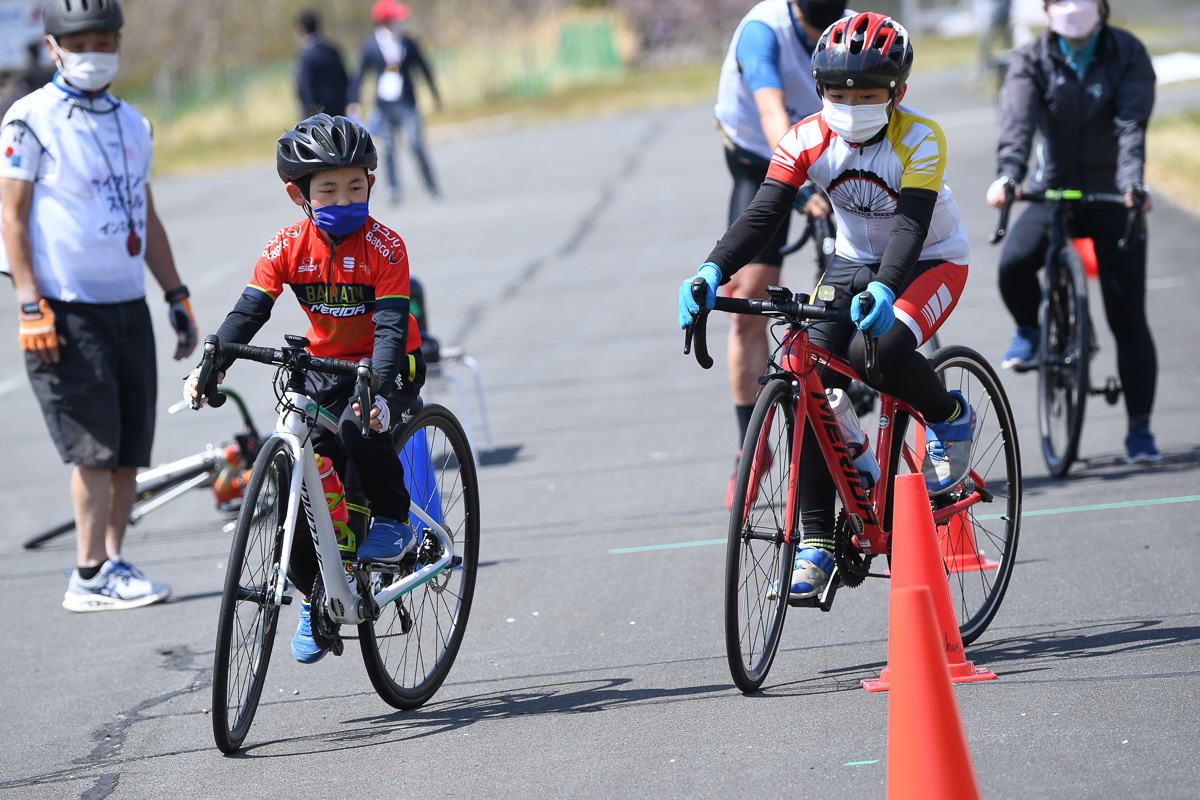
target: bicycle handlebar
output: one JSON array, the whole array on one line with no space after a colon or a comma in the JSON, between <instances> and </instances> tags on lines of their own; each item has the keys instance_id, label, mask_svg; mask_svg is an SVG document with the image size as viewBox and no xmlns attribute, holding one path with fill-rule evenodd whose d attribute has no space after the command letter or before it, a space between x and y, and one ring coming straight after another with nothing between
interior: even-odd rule
<instances>
[{"instance_id":1,"label":"bicycle handlebar","mask_svg":"<svg viewBox=\"0 0 1200 800\"><path fill-rule=\"evenodd\" d=\"M779 317L793 324L800 324L807 321L822 321L852 324L849 308L834 308L822 305L813 305L796 300L788 301L737 298L717 296L712 310L750 315ZM696 361L703 369L710 369L714 364L707 347L707 319L711 309L705 308L706 284L704 278L697 278L691 285L692 294L700 307L700 311L692 325L685 329L684 355L690 354L694 343ZM866 371L868 380L877 385L882 378L877 362L875 338L867 331L862 331L866 353ZM868 297L865 308L860 306L864 314L870 311L872 301Z\"/></svg>"},{"instance_id":2,"label":"bicycle handlebar","mask_svg":"<svg viewBox=\"0 0 1200 800\"><path fill-rule=\"evenodd\" d=\"M989 244L997 244L1006 236L1011 208L1015 201L1057 205L1114 204L1125 206L1125 195L1110 193L1087 193L1077 190L1045 190L1041 193L1027 194L1022 192L1018 186L1006 190L1006 200L1001 209L996 231L989 238ZM1143 206L1145 195L1143 190L1134 190L1134 206L1128 210L1125 230L1117 245L1123 252L1131 247L1135 237L1144 234L1144 213Z\"/></svg>"},{"instance_id":3,"label":"bicycle handlebar","mask_svg":"<svg viewBox=\"0 0 1200 800\"><path fill-rule=\"evenodd\" d=\"M216 365L220 361L242 359L309 372L356 377L356 392L360 406L360 417L364 437L370 429L369 414L374 393L378 391L380 381L370 359L366 358L356 362L328 357L313 356L303 348L308 342L300 337L290 337L289 346L282 349L254 346L231 342L222 343L214 333L205 338L199 376L200 393L192 403L193 410L200 407L202 398L207 398L210 405L217 408L224 404L227 396L218 390Z\"/></svg>"}]
</instances>

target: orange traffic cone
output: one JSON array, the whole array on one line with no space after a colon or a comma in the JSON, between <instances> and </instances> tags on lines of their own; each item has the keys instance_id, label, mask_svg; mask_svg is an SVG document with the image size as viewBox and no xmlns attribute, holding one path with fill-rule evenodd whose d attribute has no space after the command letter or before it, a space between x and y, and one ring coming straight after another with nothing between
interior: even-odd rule
<instances>
[{"instance_id":1,"label":"orange traffic cone","mask_svg":"<svg viewBox=\"0 0 1200 800\"><path fill-rule=\"evenodd\" d=\"M1073 240L1075 249L1083 265L1086 277L1090 279L1098 279L1098 264L1094 246L1094 241L1090 238L1078 238Z\"/></svg>"},{"instance_id":2,"label":"orange traffic cone","mask_svg":"<svg viewBox=\"0 0 1200 800\"><path fill-rule=\"evenodd\" d=\"M906 630L910 634L890 649L890 664L895 683L888 700L887 800L978 800L980 795L958 708L937 632L931 591L926 587L895 589L891 592L890 625L892 630Z\"/></svg>"},{"instance_id":3,"label":"orange traffic cone","mask_svg":"<svg viewBox=\"0 0 1200 800\"><path fill-rule=\"evenodd\" d=\"M952 573L966 572L995 569L999 566L1000 562L987 559L979 549L973 531L973 526L970 519L969 511L962 511L949 518L943 532L939 531L938 535L941 554L947 569Z\"/></svg>"},{"instance_id":4,"label":"orange traffic cone","mask_svg":"<svg viewBox=\"0 0 1200 800\"><path fill-rule=\"evenodd\" d=\"M919 474L909 474L896 477L894 495L891 594L903 588L928 587L931 593L951 679L954 683L997 679L995 674L966 660L941 555L923 476ZM890 671L885 667L878 679L866 679L861 682L868 692L885 691L890 688ZM901 641L918 633L906 627L889 627L889 666L892 660L892 649Z\"/></svg>"}]
</instances>

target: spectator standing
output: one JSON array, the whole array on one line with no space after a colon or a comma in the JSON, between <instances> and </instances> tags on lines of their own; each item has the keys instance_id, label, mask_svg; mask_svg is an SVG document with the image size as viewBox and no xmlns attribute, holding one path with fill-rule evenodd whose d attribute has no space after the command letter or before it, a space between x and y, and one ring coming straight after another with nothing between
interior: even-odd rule
<instances>
[{"instance_id":1,"label":"spectator standing","mask_svg":"<svg viewBox=\"0 0 1200 800\"><path fill-rule=\"evenodd\" d=\"M299 43L296 78L301 117L306 118L319 113L342 117L346 112L349 79L339 50L320 36L320 18L313 10L301 12L297 20L297 35Z\"/></svg>"},{"instance_id":2,"label":"spectator standing","mask_svg":"<svg viewBox=\"0 0 1200 800\"><path fill-rule=\"evenodd\" d=\"M1011 20L1011 12L1012 0L976 0L977 16L979 21L977 78L981 83L987 80L993 69L994 62L992 52L997 41L1003 51L1011 50L1013 42Z\"/></svg>"},{"instance_id":3,"label":"spectator standing","mask_svg":"<svg viewBox=\"0 0 1200 800\"><path fill-rule=\"evenodd\" d=\"M196 346L196 330L185 287L180 283L164 228L154 208L148 181L152 147L149 121L106 90L116 75L123 13L118 0L48 0L44 15L45 42L59 70L51 82L15 102L0 125L0 223L6 259L0 266L11 275L19 306L19 340L32 386L61 457L74 465L71 484L77 536L77 568L71 572L63 604L71 612L129 608L165 600L171 587L151 581L120 554L135 494L137 468L150 465L157 383L153 333L144 290L145 266L164 290L171 323L179 337L174 359L186 358Z\"/></svg>"},{"instance_id":4,"label":"spectator standing","mask_svg":"<svg viewBox=\"0 0 1200 800\"><path fill-rule=\"evenodd\" d=\"M370 71L377 74L375 97L377 119L376 138L381 139L391 203L399 204L401 197L396 161L396 136L401 133L406 139L419 166L427 191L436 200L440 193L423 140L422 121L415 94L414 73L421 72L439 109L441 100L433 75L417 42L405 33L411 13L410 6L395 0L377 0L372 7L372 18L378 27L363 44L358 75L351 84L348 114L352 117L362 117L359 99L363 82Z\"/></svg>"}]
</instances>

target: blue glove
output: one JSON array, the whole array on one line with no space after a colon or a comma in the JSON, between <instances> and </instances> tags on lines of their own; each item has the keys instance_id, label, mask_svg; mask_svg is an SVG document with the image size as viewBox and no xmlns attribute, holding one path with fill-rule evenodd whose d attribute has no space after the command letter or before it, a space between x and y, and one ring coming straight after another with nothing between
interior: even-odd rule
<instances>
[{"instance_id":1,"label":"blue glove","mask_svg":"<svg viewBox=\"0 0 1200 800\"><path fill-rule=\"evenodd\" d=\"M851 319L859 330L867 330L875 337L881 336L888 331L895 321L895 316L893 307L895 296L891 289L877 281L871 281L865 291L853 299L851 306ZM863 318L860 309L860 299L864 296L869 296L875 302L869 313Z\"/></svg>"},{"instance_id":2,"label":"blue glove","mask_svg":"<svg viewBox=\"0 0 1200 800\"><path fill-rule=\"evenodd\" d=\"M703 278L707 285L705 307L711 309L715 304L716 289L722 278L722 274L719 268L709 261L701 266L696 274L682 283L679 292L679 324L682 331L692 324L700 309L692 294L691 285L696 278Z\"/></svg>"}]
</instances>

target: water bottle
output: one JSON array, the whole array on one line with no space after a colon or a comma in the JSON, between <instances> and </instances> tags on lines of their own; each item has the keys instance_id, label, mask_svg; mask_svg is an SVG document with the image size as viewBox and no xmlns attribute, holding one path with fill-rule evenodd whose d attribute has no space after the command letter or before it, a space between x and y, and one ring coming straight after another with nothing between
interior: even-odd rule
<instances>
[{"instance_id":1,"label":"water bottle","mask_svg":"<svg viewBox=\"0 0 1200 800\"><path fill-rule=\"evenodd\" d=\"M879 479L880 473L878 465L873 454L870 450L868 436L859 423L851 401L846 392L840 389L830 389L825 391L831 408L837 420L847 447L861 476L864 487L869 490Z\"/></svg>"},{"instance_id":2,"label":"water bottle","mask_svg":"<svg viewBox=\"0 0 1200 800\"><path fill-rule=\"evenodd\" d=\"M356 548L356 543L349 527L349 517L343 485L331 461L318 454L316 458L318 470L330 515L336 535L339 550L352 556Z\"/></svg>"}]
</instances>

